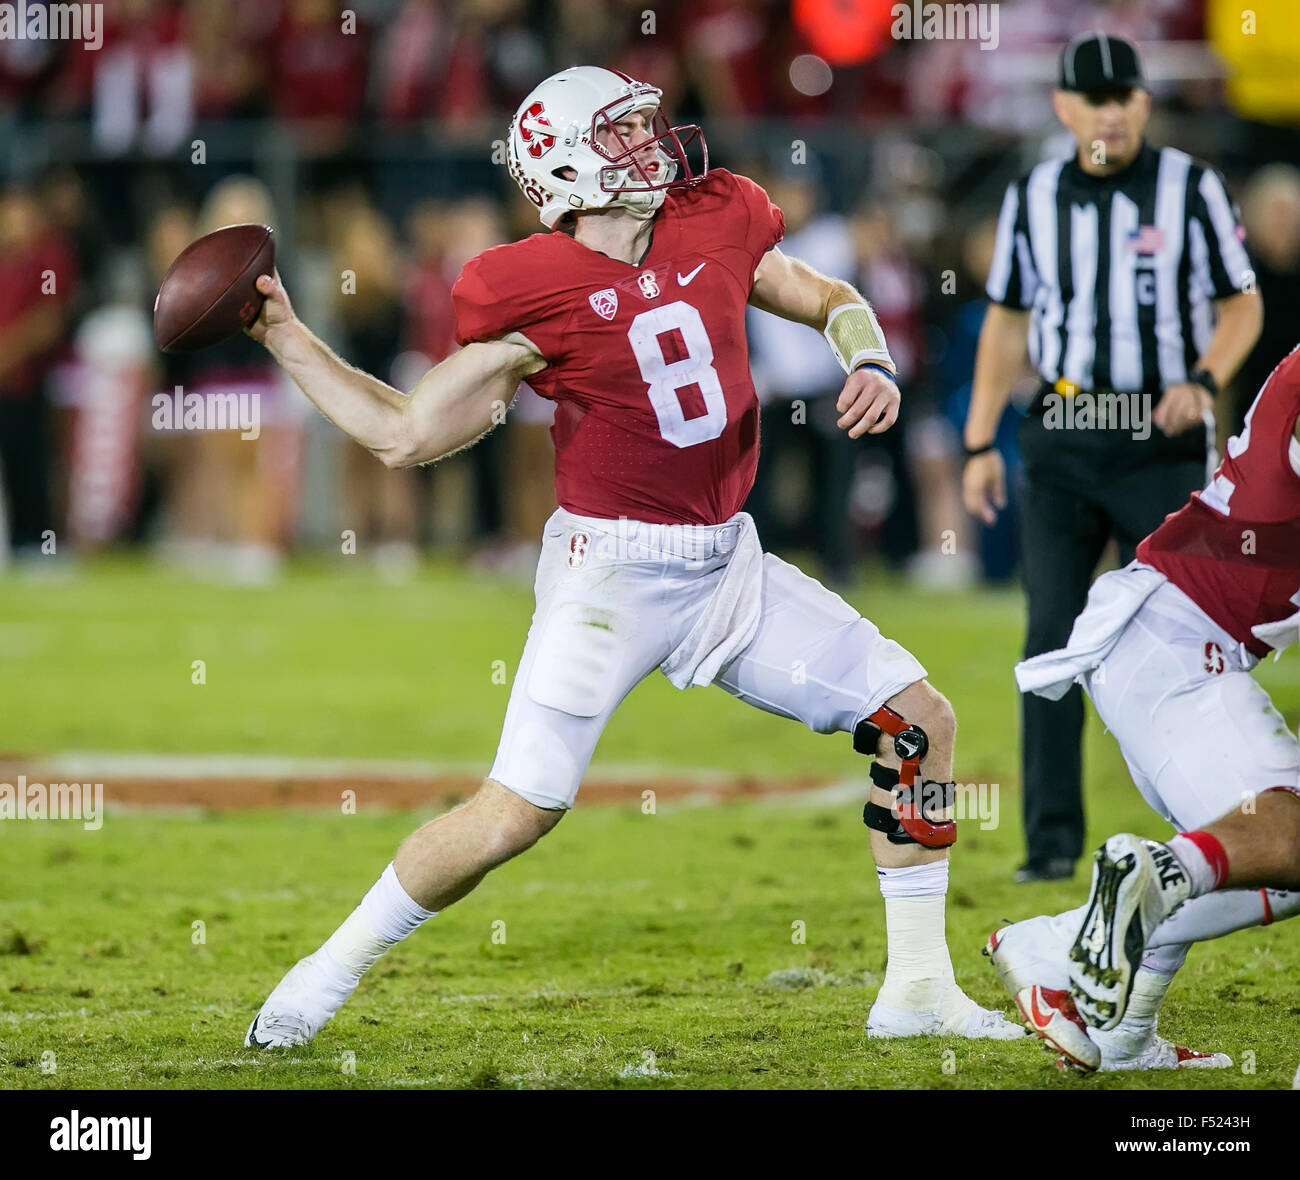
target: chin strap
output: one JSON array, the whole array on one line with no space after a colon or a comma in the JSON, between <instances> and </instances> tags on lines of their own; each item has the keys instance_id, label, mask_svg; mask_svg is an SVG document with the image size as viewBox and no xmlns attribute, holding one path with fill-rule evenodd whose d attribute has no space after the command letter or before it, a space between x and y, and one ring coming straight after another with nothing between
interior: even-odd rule
<instances>
[{"instance_id":1,"label":"chin strap","mask_svg":"<svg viewBox=\"0 0 1300 1180\"><path fill-rule=\"evenodd\" d=\"M855 751L874 757L882 734L893 738L895 755L902 761L897 786L878 785L895 792L894 808L885 808L869 802L864 810L864 822L872 829L885 832L892 843L917 843L930 848L950 847L958 839L955 819L933 820L926 815L927 804L932 811L944 812L955 803L955 783L919 782L921 761L926 757L929 748L928 737L920 727L910 723L887 706L883 706L856 726L853 737Z\"/></svg>"}]
</instances>

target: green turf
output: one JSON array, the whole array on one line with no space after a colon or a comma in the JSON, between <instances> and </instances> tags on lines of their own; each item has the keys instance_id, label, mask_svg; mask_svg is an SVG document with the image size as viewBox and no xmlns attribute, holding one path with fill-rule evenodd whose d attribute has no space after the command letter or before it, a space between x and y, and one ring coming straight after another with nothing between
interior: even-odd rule
<instances>
[{"instance_id":1,"label":"green turf","mask_svg":"<svg viewBox=\"0 0 1300 1180\"><path fill-rule=\"evenodd\" d=\"M1163 1027L1186 1042L1228 1050L1240 1066L1221 1073L1066 1078L1033 1043L866 1042L860 1029L884 965L884 916L855 806L769 803L666 807L644 816L635 797L626 806L577 808L554 833L386 959L310 1049L259 1057L239 1047L248 1019L285 968L338 924L422 814L261 813L194 818L112 814L95 834L74 823L0 823L0 1087L471 1086L1274 1087L1288 1085L1295 1065L1297 942L1285 924L1196 947L1166 1006ZM404 589L317 565L268 590L231 590L172 580L128 562L107 563L59 586L0 581L0 749L208 751L490 761L508 689L492 683L492 660L515 666L530 608L528 593L441 566ZM921 657L959 712L958 779L1001 784L999 827L964 826L954 863L948 932L959 981L982 1003L1006 1001L979 948L995 922L1078 903L1084 882L1028 888L1008 884L1020 847L1011 663L1022 631L1016 594L926 595L874 580L851 599ZM818 737L703 688L682 695L655 679L636 691L607 733L596 762L842 776L862 772L844 737ZM1091 838L1122 828L1164 834L1124 776L1121 759L1093 718L1088 738ZM1292 656L1260 671L1293 728L1300 706ZM768 977L795 967L821 986L778 987ZM191 660L207 660L207 685L190 685ZM792 942L792 922L805 922L806 944Z\"/></svg>"},{"instance_id":2,"label":"green turf","mask_svg":"<svg viewBox=\"0 0 1300 1180\"><path fill-rule=\"evenodd\" d=\"M76 749L169 752L231 752L445 760L490 762L532 609L531 591L443 564L409 587L392 588L360 574L345 567L312 566L272 590L225 587L189 582L116 561L66 585L0 581L0 661L10 674L0 702L0 750L45 751ZM1006 740L1017 707L1009 660L1023 633L1015 594L925 595L877 581L850 596L858 607L920 656L936 683L957 702L973 776L1002 782L1015 771L1014 743ZM750 709L711 687L681 694L656 673L635 692L607 729L595 761L769 774L839 774L858 766L845 738L826 738ZM195 660L204 660L205 685L191 683Z\"/></svg>"}]
</instances>

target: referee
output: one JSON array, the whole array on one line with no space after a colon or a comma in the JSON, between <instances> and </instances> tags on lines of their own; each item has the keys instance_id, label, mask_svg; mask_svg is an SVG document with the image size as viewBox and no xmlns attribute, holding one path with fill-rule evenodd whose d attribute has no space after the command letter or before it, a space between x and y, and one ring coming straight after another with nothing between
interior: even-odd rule
<instances>
[{"instance_id":1,"label":"referee","mask_svg":"<svg viewBox=\"0 0 1300 1180\"><path fill-rule=\"evenodd\" d=\"M990 301L979 340L965 440L964 504L988 525L1006 503L1004 462L992 442L1026 351L1043 381L1018 435L1025 481L1022 509L1023 578L1029 607L1025 657L1063 647L1084 604L1094 569L1110 537L1117 539L1122 563L1132 560L1136 544L1205 482L1213 440L1212 400L1237 369L1259 335L1263 315L1234 208L1218 173L1180 151L1143 141L1151 106L1136 50L1128 41L1098 33L1075 39L1063 49L1053 111L1078 141L1073 158L1043 162L1006 189L987 288ZM1081 689L1076 685L1060 702L1022 695L1022 771L1027 860L1015 874L1020 882L1070 877L1083 846Z\"/></svg>"}]
</instances>

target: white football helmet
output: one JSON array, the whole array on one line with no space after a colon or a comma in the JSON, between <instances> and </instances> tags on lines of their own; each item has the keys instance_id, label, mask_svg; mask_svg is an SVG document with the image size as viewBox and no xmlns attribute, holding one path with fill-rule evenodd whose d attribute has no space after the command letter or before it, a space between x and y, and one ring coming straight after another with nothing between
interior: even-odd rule
<instances>
[{"instance_id":1,"label":"white football helmet","mask_svg":"<svg viewBox=\"0 0 1300 1180\"><path fill-rule=\"evenodd\" d=\"M707 150L701 129L697 125L671 126L659 108L662 91L617 71L591 66L573 66L546 79L525 98L512 120L507 141L510 173L527 198L538 207L542 223L551 229L565 212L620 206L649 217L660 207L668 187L697 184L708 171ZM631 145L614 125L634 111L651 111L651 139ZM698 139L703 163L698 174L691 169L685 147ZM561 174L566 168L574 172L572 180Z\"/></svg>"}]
</instances>

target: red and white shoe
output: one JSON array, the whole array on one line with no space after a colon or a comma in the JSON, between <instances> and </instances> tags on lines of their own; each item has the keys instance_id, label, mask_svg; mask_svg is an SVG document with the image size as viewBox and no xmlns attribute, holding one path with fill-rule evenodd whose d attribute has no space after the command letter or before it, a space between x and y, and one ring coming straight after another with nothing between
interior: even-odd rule
<instances>
[{"instance_id":1,"label":"red and white shoe","mask_svg":"<svg viewBox=\"0 0 1300 1180\"><path fill-rule=\"evenodd\" d=\"M1159 1053L1132 1063L1112 1062L1104 1060L1098 1072L1156 1069L1193 1068L1229 1068L1233 1060L1224 1053L1202 1053L1161 1040L1161 1046L1173 1051L1172 1058L1166 1056L1163 1049ZM1074 1070L1074 1065L1062 1055L1056 1058L1056 1067L1061 1070Z\"/></svg>"},{"instance_id":2,"label":"red and white shoe","mask_svg":"<svg viewBox=\"0 0 1300 1180\"><path fill-rule=\"evenodd\" d=\"M1040 916L994 928L983 950L1016 1003L1025 1027L1075 1066L1088 1072L1096 1070L1101 1062L1101 1050L1091 1038L1069 994L1067 969L1068 939L1056 933L1050 915Z\"/></svg>"},{"instance_id":3,"label":"red and white shoe","mask_svg":"<svg viewBox=\"0 0 1300 1180\"><path fill-rule=\"evenodd\" d=\"M1032 985L1016 993L1015 1000L1026 1027L1053 1049L1069 1064L1085 1072L1094 1072L1102 1065L1102 1050L1089 1036L1088 1028L1079 1013L1069 992L1063 989L1051 989Z\"/></svg>"},{"instance_id":4,"label":"red and white shoe","mask_svg":"<svg viewBox=\"0 0 1300 1180\"><path fill-rule=\"evenodd\" d=\"M1174 1044L1154 1035L1151 1046L1138 1057L1126 1060L1115 1060L1103 1059L1102 1071L1203 1068L1210 1069L1231 1068L1234 1060L1223 1052L1202 1052Z\"/></svg>"},{"instance_id":5,"label":"red and white shoe","mask_svg":"<svg viewBox=\"0 0 1300 1180\"><path fill-rule=\"evenodd\" d=\"M1059 921L1045 915L1001 926L992 931L983 952L1016 1002L1026 1026L1060 1054L1058 1065L1086 1070L1117 1071L1186 1068L1227 1068L1233 1060L1224 1053L1204 1053L1165 1040L1157 1034L1155 1018L1137 1020L1130 1017L1110 1032L1087 1028L1068 991L1069 937L1058 932ZM1157 1008L1168 983L1140 966L1134 980L1134 995L1144 996L1144 1010Z\"/></svg>"},{"instance_id":6,"label":"red and white shoe","mask_svg":"<svg viewBox=\"0 0 1300 1180\"><path fill-rule=\"evenodd\" d=\"M1110 1033L1092 1030L1091 1035L1102 1050L1101 1072L1191 1068L1212 1069L1230 1068L1233 1064L1232 1057L1220 1052L1203 1052L1169 1042L1157 1034L1155 1020L1137 1022L1126 1020ZM1143 976L1139 973L1139 986Z\"/></svg>"}]
</instances>

